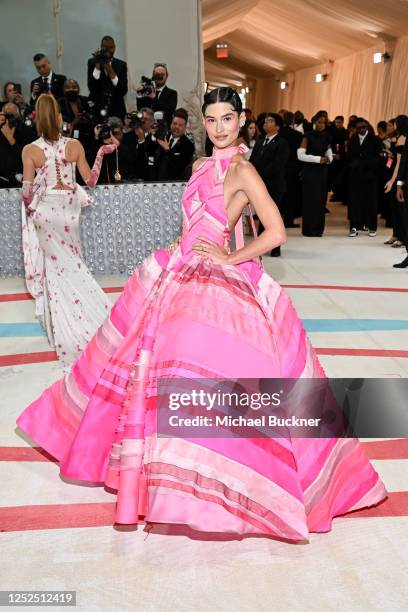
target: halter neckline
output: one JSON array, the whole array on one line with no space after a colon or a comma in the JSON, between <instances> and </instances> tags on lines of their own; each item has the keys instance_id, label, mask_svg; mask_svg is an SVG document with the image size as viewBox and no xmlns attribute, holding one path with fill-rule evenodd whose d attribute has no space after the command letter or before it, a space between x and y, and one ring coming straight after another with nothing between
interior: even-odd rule
<instances>
[{"instance_id":1,"label":"halter neckline","mask_svg":"<svg viewBox=\"0 0 408 612\"><path fill-rule=\"evenodd\" d=\"M244 153L249 149L243 144L238 145L232 145L228 147L222 148L216 148L214 145L212 156L215 159L223 159L230 158L239 153Z\"/></svg>"}]
</instances>

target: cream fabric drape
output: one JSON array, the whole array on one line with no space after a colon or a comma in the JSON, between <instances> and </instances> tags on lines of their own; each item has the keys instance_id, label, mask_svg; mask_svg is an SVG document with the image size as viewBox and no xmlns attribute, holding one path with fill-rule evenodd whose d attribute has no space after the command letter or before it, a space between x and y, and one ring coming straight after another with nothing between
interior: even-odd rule
<instances>
[{"instance_id":1,"label":"cream fabric drape","mask_svg":"<svg viewBox=\"0 0 408 612\"><path fill-rule=\"evenodd\" d=\"M340 114L347 116L351 114L362 115L374 124L382 119L388 119L402 113L408 113L408 35L397 40L390 62L373 64L373 53L378 50L379 45L340 59L331 64L324 64L295 72L288 90L280 91L277 82L269 97L261 96L256 97L256 108L287 108L291 110L301 109L309 118L318 110L326 109L331 117ZM327 80L321 83L316 83L314 77L317 72L328 74Z\"/></svg>"},{"instance_id":2,"label":"cream fabric drape","mask_svg":"<svg viewBox=\"0 0 408 612\"><path fill-rule=\"evenodd\" d=\"M249 102L255 112L282 108L301 109L309 117L319 109L327 109L330 115L355 113L365 115L372 123L408 110L407 96L408 77L408 0L398 0L285 0L202 0L203 16L203 37L205 42L207 70L206 79L218 85L224 83L239 87L254 83ZM229 60L216 60L215 55L215 42L228 42L230 49ZM392 61L373 65L373 51L392 52ZM327 80L316 84L313 77L317 72L328 74ZM278 84L282 79L290 83L288 90L281 91Z\"/></svg>"}]
</instances>

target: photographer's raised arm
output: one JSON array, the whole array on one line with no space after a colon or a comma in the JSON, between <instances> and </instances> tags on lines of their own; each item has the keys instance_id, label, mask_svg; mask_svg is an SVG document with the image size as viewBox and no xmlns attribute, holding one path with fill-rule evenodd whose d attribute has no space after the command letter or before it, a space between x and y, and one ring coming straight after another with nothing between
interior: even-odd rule
<instances>
[{"instance_id":1,"label":"photographer's raised arm","mask_svg":"<svg viewBox=\"0 0 408 612\"><path fill-rule=\"evenodd\" d=\"M128 91L128 83L127 66L125 62L117 63L116 69L117 71L116 73L112 64L108 64L107 67L108 75L112 82L118 95L125 96Z\"/></svg>"},{"instance_id":2,"label":"photographer's raised arm","mask_svg":"<svg viewBox=\"0 0 408 612\"><path fill-rule=\"evenodd\" d=\"M100 67L98 69L93 58L88 60L87 73L87 83L90 94L91 97L100 91L101 86L100 75L101 72Z\"/></svg>"}]
</instances>

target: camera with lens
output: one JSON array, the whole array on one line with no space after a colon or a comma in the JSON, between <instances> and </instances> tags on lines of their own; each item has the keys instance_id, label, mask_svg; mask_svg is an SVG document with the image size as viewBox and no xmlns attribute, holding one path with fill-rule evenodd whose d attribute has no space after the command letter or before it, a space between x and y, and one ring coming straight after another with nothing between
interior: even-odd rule
<instances>
[{"instance_id":1,"label":"camera with lens","mask_svg":"<svg viewBox=\"0 0 408 612\"><path fill-rule=\"evenodd\" d=\"M15 115L14 114L9 112L5 112L4 115L10 129L15 127L18 125L19 121L19 119L15 117Z\"/></svg>"},{"instance_id":2,"label":"camera with lens","mask_svg":"<svg viewBox=\"0 0 408 612\"><path fill-rule=\"evenodd\" d=\"M127 113L127 116L130 120L129 127L132 129L136 129L142 127L143 123L143 112L137 111L132 111L134 112Z\"/></svg>"},{"instance_id":3,"label":"camera with lens","mask_svg":"<svg viewBox=\"0 0 408 612\"><path fill-rule=\"evenodd\" d=\"M112 58L110 51L104 46L101 46L100 50L92 54L96 63L99 64L106 64L110 62Z\"/></svg>"},{"instance_id":4,"label":"camera with lens","mask_svg":"<svg viewBox=\"0 0 408 612\"><path fill-rule=\"evenodd\" d=\"M102 143L106 140L112 137L112 132L111 127L107 124L106 123L101 125L98 137L98 140Z\"/></svg>"},{"instance_id":5,"label":"camera with lens","mask_svg":"<svg viewBox=\"0 0 408 612\"><path fill-rule=\"evenodd\" d=\"M163 111L156 111L154 114L154 136L156 140L164 140L166 137L169 129L164 119L164 115Z\"/></svg>"},{"instance_id":6,"label":"camera with lens","mask_svg":"<svg viewBox=\"0 0 408 612\"><path fill-rule=\"evenodd\" d=\"M39 86L38 95L44 94L45 93L49 93L50 90L48 82L41 81L40 83L39 81Z\"/></svg>"},{"instance_id":7,"label":"camera with lens","mask_svg":"<svg viewBox=\"0 0 408 612\"><path fill-rule=\"evenodd\" d=\"M149 96L155 89L155 85L153 79L151 79L145 76L142 76L141 79L139 87L138 86L136 94L138 98L139 97Z\"/></svg>"}]
</instances>

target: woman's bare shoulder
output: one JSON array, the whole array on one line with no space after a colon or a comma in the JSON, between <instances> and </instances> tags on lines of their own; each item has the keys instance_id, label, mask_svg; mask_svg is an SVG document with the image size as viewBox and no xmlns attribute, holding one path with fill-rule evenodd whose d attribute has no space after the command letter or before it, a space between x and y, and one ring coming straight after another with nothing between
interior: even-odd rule
<instances>
[{"instance_id":1,"label":"woman's bare shoulder","mask_svg":"<svg viewBox=\"0 0 408 612\"><path fill-rule=\"evenodd\" d=\"M196 172L209 158L207 157L199 157L193 164L192 169L192 173Z\"/></svg>"},{"instance_id":2,"label":"woman's bare shoulder","mask_svg":"<svg viewBox=\"0 0 408 612\"><path fill-rule=\"evenodd\" d=\"M67 159L69 159L69 161L77 161L78 157L81 155L84 150L82 145L79 140L71 138L67 140L66 147Z\"/></svg>"},{"instance_id":3,"label":"woman's bare shoulder","mask_svg":"<svg viewBox=\"0 0 408 612\"><path fill-rule=\"evenodd\" d=\"M241 175L249 176L252 174L257 174L255 168L251 162L245 158L243 154L237 153L232 159L233 164L233 168L235 172Z\"/></svg>"},{"instance_id":4,"label":"woman's bare shoulder","mask_svg":"<svg viewBox=\"0 0 408 612\"><path fill-rule=\"evenodd\" d=\"M31 159L35 160L39 158L42 158L44 154L43 153L42 149L33 142L33 143L26 144L23 148L22 153L23 159Z\"/></svg>"}]
</instances>

